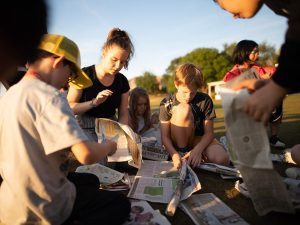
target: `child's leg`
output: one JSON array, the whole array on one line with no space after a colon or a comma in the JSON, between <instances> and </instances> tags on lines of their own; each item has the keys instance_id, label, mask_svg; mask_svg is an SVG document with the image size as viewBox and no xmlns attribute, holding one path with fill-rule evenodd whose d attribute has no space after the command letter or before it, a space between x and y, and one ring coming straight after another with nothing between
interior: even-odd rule
<instances>
[{"instance_id":1,"label":"child's leg","mask_svg":"<svg viewBox=\"0 0 300 225\"><path fill-rule=\"evenodd\" d=\"M184 148L188 146L192 143L194 135L194 119L190 105L182 103L175 107L174 106L172 117L170 121L171 123L171 130L170 128L172 142L178 147L180 148Z\"/></svg>"},{"instance_id":2,"label":"child's leg","mask_svg":"<svg viewBox=\"0 0 300 225\"><path fill-rule=\"evenodd\" d=\"M221 144L215 139L214 139L210 145L206 148L203 154L205 155L204 159L208 162L209 162L221 165L228 166L230 162L229 156L228 154Z\"/></svg>"},{"instance_id":3,"label":"child's leg","mask_svg":"<svg viewBox=\"0 0 300 225\"><path fill-rule=\"evenodd\" d=\"M93 180L91 176L92 174L83 174L79 175L78 179L82 179L86 175L88 176L82 180L87 180L87 184L81 181L77 181L76 174L74 175L71 180L76 186L76 197L72 212L69 218L64 223L64 225L74 224L83 225L94 225L101 224L114 225L123 224L129 216L130 210L130 203L126 197L122 193L100 190L96 180ZM96 176L94 177L98 180Z\"/></svg>"}]
</instances>

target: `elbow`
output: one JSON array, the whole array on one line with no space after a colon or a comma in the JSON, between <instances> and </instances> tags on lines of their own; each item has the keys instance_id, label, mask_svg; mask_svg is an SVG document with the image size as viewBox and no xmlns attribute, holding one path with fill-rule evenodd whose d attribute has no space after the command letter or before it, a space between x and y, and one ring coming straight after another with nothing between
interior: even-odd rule
<instances>
[{"instance_id":1,"label":"elbow","mask_svg":"<svg viewBox=\"0 0 300 225\"><path fill-rule=\"evenodd\" d=\"M95 160L93 159L94 158L88 155L87 155L83 157L79 158L81 159L76 159L83 165L87 165L95 163Z\"/></svg>"}]
</instances>

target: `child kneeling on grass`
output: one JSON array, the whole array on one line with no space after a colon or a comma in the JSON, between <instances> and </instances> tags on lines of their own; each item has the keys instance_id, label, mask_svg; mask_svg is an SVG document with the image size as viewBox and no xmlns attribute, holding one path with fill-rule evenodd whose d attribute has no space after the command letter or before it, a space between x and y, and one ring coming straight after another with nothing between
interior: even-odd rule
<instances>
[{"instance_id":1,"label":"child kneeling on grass","mask_svg":"<svg viewBox=\"0 0 300 225\"><path fill-rule=\"evenodd\" d=\"M63 36L47 34L43 36L39 46L39 50L35 57L28 61L29 68L23 79L18 83L10 88L0 101L0 172L3 179L0 189L0 222L6 224L113 224L122 224L128 217L130 210L130 204L126 197L118 193L99 190L99 182L96 176L89 174L72 174L67 178L62 168L68 151L72 151L79 162L83 164L90 164L98 161L103 158L116 152L116 143L109 141L101 144L89 141L77 122L66 100L58 90L67 85L68 81L80 88L88 87L93 83L80 68L80 55L78 47L74 42Z\"/></svg>"},{"instance_id":2,"label":"child kneeling on grass","mask_svg":"<svg viewBox=\"0 0 300 225\"><path fill-rule=\"evenodd\" d=\"M162 142L172 158L175 167L180 168L182 159L187 159L189 164L193 167L195 167L204 161L229 166L229 156L221 144L214 138L213 125L213 119L216 117L212 100L207 94L197 91L203 84L203 79L202 72L194 65L190 63L186 63L178 66L175 72L175 80L174 82L177 92L163 99L160 104L160 121Z\"/></svg>"}]
</instances>

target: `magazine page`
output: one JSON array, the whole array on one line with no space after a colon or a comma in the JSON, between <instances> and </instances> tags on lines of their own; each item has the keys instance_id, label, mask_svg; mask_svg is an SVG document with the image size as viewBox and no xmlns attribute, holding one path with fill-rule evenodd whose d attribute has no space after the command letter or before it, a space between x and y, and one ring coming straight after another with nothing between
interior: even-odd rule
<instances>
[{"instance_id":1,"label":"magazine page","mask_svg":"<svg viewBox=\"0 0 300 225\"><path fill-rule=\"evenodd\" d=\"M206 193L200 194L193 195L189 198L181 202L180 206L186 214L188 214L193 221L197 225L229 225L233 224L238 225L248 225L248 223L229 207L217 197L212 193Z\"/></svg>"},{"instance_id":2,"label":"magazine page","mask_svg":"<svg viewBox=\"0 0 300 225\"><path fill-rule=\"evenodd\" d=\"M243 179L248 190L255 209L260 216L264 215L272 211L291 213L294 213L294 209L285 187L278 173L273 168L273 164L270 157L270 147L268 137L265 126L260 122L258 122L241 110L245 102L249 98L249 94L247 90L235 91L224 88L220 88L220 93L222 97L222 104L224 109L225 115L226 136L228 137L230 144L229 151L231 159L242 175Z\"/></svg>"},{"instance_id":3,"label":"magazine page","mask_svg":"<svg viewBox=\"0 0 300 225\"><path fill-rule=\"evenodd\" d=\"M131 207L130 218L122 225L153 225L157 224L162 225L171 225L171 224L164 215L161 214L159 210L155 210L145 201L135 200L131 200Z\"/></svg>"},{"instance_id":4,"label":"magazine page","mask_svg":"<svg viewBox=\"0 0 300 225\"><path fill-rule=\"evenodd\" d=\"M139 169L141 163L142 155L142 146L140 136L135 133L132 130L129 126L125 125L109 119L97 118L95 122L95 128L98 138L98 142L102 142L106 140L106 139L115 141L117 144L117 150L115 154L111 156L108 156L108 162L121 162L128 161L129 164Z\"/></svg>"},{"instance_id":5,"label":"magazine page","mask_svg":"<svg viewBox=\"0 0 300 225\"><path fill-rule=\"evenodd\" d=\"M172 162L166 161L158 161L144 160L141 166L136 175L128 196L130 198L145 200L153 202L169 203L176 188L177 184L179 180L179 173L173 173L172 169L173 165ZM187 168L187 174L183 185L183 189L181 197L181 200L187 198L195 192L201 189L201 185L196 174L194 172L188 165ZM168 171L172 171L172 176L166 175Z\"/></svg>"}]
</instances>

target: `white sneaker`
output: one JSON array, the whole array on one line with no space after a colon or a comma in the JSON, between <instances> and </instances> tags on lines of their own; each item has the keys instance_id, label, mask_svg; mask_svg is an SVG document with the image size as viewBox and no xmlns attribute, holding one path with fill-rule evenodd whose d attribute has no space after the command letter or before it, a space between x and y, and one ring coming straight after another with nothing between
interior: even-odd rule
<instances>
[{"instance_id":1,"label":"white sneaker","mask_svg":"<svg viewBox=\"0 0 300 225\"><path fill-rule=\"evenodd\" d=\"M285 172L287 176L287 177L300 180L300 168L296 167L290 167L292 168L287 168L285 171Z\"/></svg>"}]
</instances>

